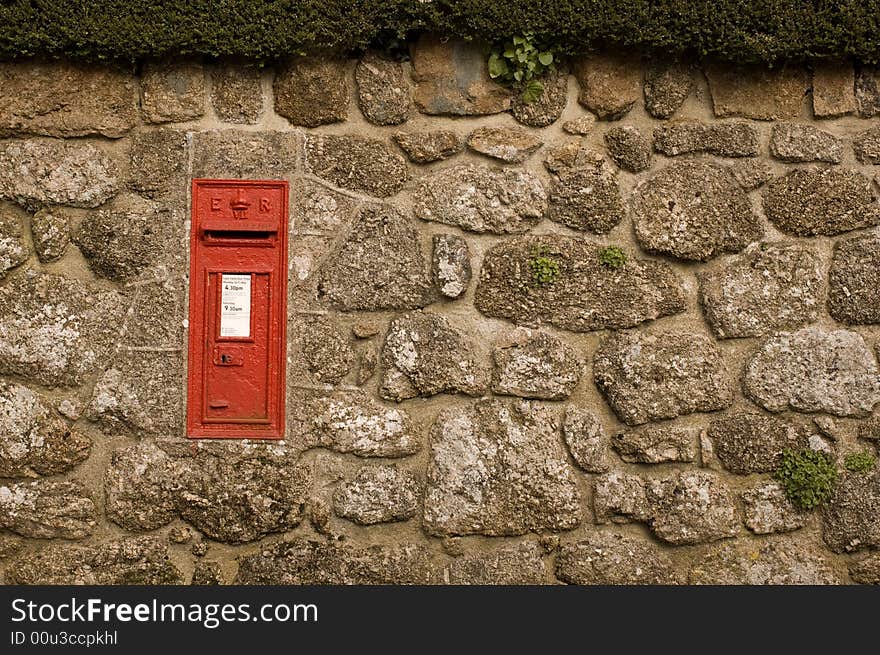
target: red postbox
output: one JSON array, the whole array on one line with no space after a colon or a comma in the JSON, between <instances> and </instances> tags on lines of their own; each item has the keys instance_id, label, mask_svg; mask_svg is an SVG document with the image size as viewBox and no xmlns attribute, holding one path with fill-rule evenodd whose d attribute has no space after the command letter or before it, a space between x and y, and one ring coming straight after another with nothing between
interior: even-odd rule
<instances>
[{"instance_id":1,"label":"red postbox","mask_svg":"<svg viewBox=\"0 0 880 655\"><path fill-rule=\"evenodd\" d=\"M191 438L256 438L281 439L284 434L285 360L287 262L288 184L282 181L208 180L195 179L192 184L192 217L190 282L187 435Z\"/></svg>"}]
</instances>

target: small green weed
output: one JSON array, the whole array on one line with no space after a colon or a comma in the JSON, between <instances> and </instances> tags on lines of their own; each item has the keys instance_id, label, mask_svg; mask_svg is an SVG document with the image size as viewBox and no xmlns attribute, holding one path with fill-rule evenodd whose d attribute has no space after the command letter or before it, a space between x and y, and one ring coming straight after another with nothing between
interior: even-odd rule
<instances>
[{"instance_id":1,"label":"small green weed","mask_svg":"<svg viewBox=\"0 0 880 655\"><path fill-rule=\"evenodd\" d=\"M533 42L533 33L527 32L519 36L514 36L511 40L498 44L492 48L488 62L488 70L491 78L503 85L519 89L522 93L522 102L529 104L537 100L543 91L543 84L538 78L545 73L555 68L555 57L551 51L540 47Z\"/></svg>"},{"instance_id":2,"label":"small green weed","mask_svg":"<svg viewBox=\"0 0 880 655\"><path fill-rule=\"evenodd\" d=\"M614 246L609 246L600 250L599 255L599 260L602 265L614 269L618 269L624 265L627 258L625 253L620 247Z\"/></svg>"},{"instance_id":3,"label":"small green weed","mask_svg":"<svg viewBox=\"0 0 880 655\"><path fill-rule=\"evenodd\" d=\"M789 499L798 507L805 510L810 510L826 501L832 495L837 479L837 470L830 457L823 453L807 449L798 451L786 450L783 454L781 463L774 476L780 483Z\"/></svg>"},{"instance_id":4,"label":"small green weed","mask_svg":"<svg viewBox=\"0 0 880 655\"><path fill-rule=\"evenodd\" d=\"M876 464L876 458L868 451L848 454L844 459L844 467L851 472L860 473L864 473L873 469Z\"/></svg>"},{"instance_id":5,"label":"small green weed","mask_svg":"<svg viewBox=\"0 0 880 655\"><path fill-rule=\"evenodd\" d=\"M529 265L531 272L532 280L536 285L543 286L553 284L560 274L560 269L559 265L549 254L546 248L542 247L535 250L533 256L529 261Z\"/></svg>"}]
</instances>

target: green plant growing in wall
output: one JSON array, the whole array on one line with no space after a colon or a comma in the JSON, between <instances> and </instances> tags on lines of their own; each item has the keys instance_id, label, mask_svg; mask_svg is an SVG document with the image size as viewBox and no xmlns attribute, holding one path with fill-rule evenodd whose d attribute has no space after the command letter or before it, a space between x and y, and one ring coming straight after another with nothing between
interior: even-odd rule
<instances>
[{"instance_id":1,"label":"green plant growing in wall","mask_svg":"<svg viewBox=\"0 0 880 655\"><path fill-rule=\"evenodd\" d=\"M620 269L625 263L627 258L625 253L620 247L614 246L609 246L599 250L599 261L604 266L613 269Z\"/></svg>"},{"instance_id":2,"label":"green plant growing in wall","mask_svg":"<svg viewBox=\"0 0 880 655\"><path fill-rule=\"evenodd\" d=\"M521 91L523 103L529 104L537 100L543 91L543 83L538 79L547 72L555 69L555 58L553 52L536 44L532 33L526 32L507 41L497 44L492 48L488 62L488 69L490 77L501 84Z\"/></svg>"},{"instance_id":3,"label":"green plant growing in wall","mask_svg":"<svg viewBox=\"0 0 880 655\"><path fill-rule=\"evenodd\" d=\"M810 510L826 501L832 495L837 479L837 470L831 458L823 453L809 449L797 451L788 449L784 451L780 465L775 473L775 477L780 483L789 499L798 507L804 510Z\"/></svg>"},{"instance_id":4,"label":"green plant growing in wall","mask_svg":"<svg viewBox=\"0 0 880 655\"><path fill-rule=\"evenodd\" d=\"M543 246L536 249L529 261L530 270L533 283L539 286L544 286L554 284L560 273L560 268L558 263L549 254L548 250Z\"/></svg>"},{"instance_id":5,"label":"green plant growing in wall","mask_svg":"<svg viewBox=\"0 0 880 655\"><path fill-rule=\"evenodd\" d=\"M876 464L876 458L868 451L848 454L844 459L844 467L851 472L860 473L865 473L873 469Z\"/></svg>"}]
</instances>

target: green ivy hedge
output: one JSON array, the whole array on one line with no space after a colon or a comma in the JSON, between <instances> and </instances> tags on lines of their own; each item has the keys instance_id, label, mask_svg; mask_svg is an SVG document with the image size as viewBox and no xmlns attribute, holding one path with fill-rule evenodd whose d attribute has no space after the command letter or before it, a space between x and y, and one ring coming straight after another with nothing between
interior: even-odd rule
<instances>
[{"instance_id":1,"label":"green ivy hedge","mask_svg":"<svg viewBox=\"0 0 880 655\"><path fill-rule=\"evenodd\" d=\"M670 53L687 52L743 62L814 59L848 57L870 64L880 60L880 0L560 0L0 0L0 59L28 56L60 56L89 60L135 60L166 55L238 56L267 61L297 53L328 49L349 51L427 30L485 41L496 41L527 31L556 45L558 53L575 54L606 46Z\"/></svg>"}]
</instances>

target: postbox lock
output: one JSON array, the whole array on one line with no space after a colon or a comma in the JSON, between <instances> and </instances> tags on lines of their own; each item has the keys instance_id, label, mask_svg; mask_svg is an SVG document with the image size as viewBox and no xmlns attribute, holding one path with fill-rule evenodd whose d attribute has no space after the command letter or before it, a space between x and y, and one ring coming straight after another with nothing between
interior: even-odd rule
<instances>
[{"instance_id":1,"label":"postbox lock","mask_svg":"<svg viewBox=\"0 0 880 655\"><path fill-rule=\"evenodd\" d=\"M279 181L217 180L193 180L192 209L187 433L191 438L282 438L284 433L284 399L287 260L287 183Z\"/></svg>"}]
</instances>

